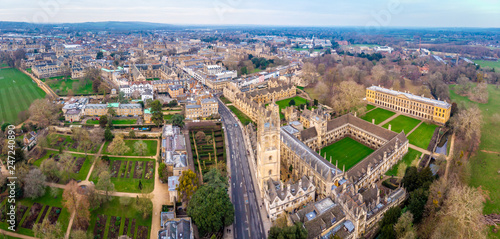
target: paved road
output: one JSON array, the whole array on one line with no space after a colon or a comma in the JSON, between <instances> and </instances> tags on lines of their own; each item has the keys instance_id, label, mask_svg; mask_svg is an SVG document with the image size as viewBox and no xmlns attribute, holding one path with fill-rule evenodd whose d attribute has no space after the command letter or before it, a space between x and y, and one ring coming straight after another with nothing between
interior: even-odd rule
<instances>
[{"instance_id":1,"label":"paved road","mask_svg":"<svg viewBox=\"0 0 500 239\"><path fill-rule=\"evenodd\" d=\"M266 238L261 216L259 212L259 207L255 190L252 177L247 158L247 153L241 129L237 124L236 120L229 110L219 100L219 112L223 121L228 138L227 143L227 147L229 147L230 157L231 174L230 183L232 188L231 193L232 199L235 209L234 235L235 239L246 238Z\"/></svg>"}]
</instances>

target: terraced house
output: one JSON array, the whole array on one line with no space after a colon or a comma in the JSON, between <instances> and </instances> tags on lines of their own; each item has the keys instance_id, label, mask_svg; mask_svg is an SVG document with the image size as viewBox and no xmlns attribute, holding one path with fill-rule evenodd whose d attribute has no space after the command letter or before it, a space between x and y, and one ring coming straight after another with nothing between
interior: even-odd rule
<instances>
[{"instance_id":1,"label":"terraced house","mask_svg":"<svg viewBox=\"0 0 500 239\"><path fill-rule=\"evenodd\" d=\"M386 108L436 123L440 124L444 124L450 119L451 106L448 102L415 95L408 92L402 92L384 88L379 86L371 86L366 89L366 100L378 106Z\"/></svg>"}]
</instances>

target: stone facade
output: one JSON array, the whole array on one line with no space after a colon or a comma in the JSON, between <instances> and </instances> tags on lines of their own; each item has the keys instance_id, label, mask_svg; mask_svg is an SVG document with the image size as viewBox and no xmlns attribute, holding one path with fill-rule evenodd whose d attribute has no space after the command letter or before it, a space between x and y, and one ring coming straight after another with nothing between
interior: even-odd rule
<instances>
[{"instance_id":1,"label":"stone facade","mask_svg":"<svg viewBox=\"0 0 500 239\"><path fill-rule=\"evenodd\" d=\"M440 124L444 124L450 119L451 105L445 101L437 100L411 94L407 92L401 92L376 86L371 86L366 89L366 100L370 103L416 117Z\"/></svg>"}]
</instances>

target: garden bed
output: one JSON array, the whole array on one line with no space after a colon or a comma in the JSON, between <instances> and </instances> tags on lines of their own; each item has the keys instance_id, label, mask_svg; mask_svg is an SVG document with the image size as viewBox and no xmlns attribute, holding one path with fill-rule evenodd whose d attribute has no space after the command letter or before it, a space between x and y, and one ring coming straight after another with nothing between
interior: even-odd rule
<instances>
[{"instance_id":1,"label":"garden bed","mask_svg":"<svg viewBox=\"0 0 500 239\"><path fill-rule=\"evenodd\" d=\"M49 213L48 218L48 219L51 224L55 224L57 221L60 215L62 209L58 207L52 207Z\"/></svg>"},{"instance_id":2,"label":"garden bed","mask_svg":"<svg viewBox=\"0 0 500 239\"><path fill-rule=\"evenodd\" d=\"M95 225L93 233L94 237L99 239L103 238L105 232L105 228L106 224L107 216L103 215L99 215Z\"/></svg>"},{"instance_id":3,"label":"garden bed","mask_svg":"<svg viewBox=\"0 0 500 239\"><path fill-rule=\"evenodd\" d=\"M43 206L42 205L38 203L34 203L30 210L29 216L25 219L22 226L23 228L32 229L40 212L41 211Z\"/></svg>"},{"instance_id":4,"label":"garden bed","mask_svg":"<svg viewBox=\"0 0 500 239\"><path fill-rule=\"evenodd\" d=\"M112 165L111 172L111 177L116 178L114 177L118 177L118 173L121 165L122 163L123 162L119 160L115 160Z\"/></svg>"}]
</instances>

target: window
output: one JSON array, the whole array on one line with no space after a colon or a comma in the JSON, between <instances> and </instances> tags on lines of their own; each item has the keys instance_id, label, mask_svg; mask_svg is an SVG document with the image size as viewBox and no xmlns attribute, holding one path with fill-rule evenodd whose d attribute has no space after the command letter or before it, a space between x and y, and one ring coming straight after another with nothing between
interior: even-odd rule
<instances>
[{"instance_id":1,"label":"window","mask_svg":"<svg viewBox=\"0 0 500 239\"><path fill-rule=\"evenodd\" d=\"M269 175L272 175L272 170L269 170Z\"/></svg>"}]
</instances>

